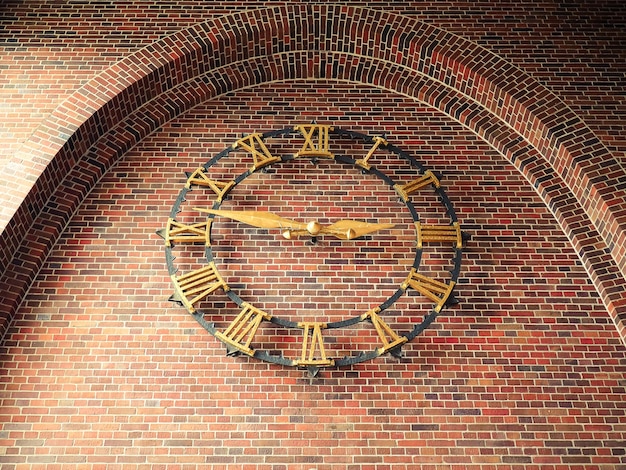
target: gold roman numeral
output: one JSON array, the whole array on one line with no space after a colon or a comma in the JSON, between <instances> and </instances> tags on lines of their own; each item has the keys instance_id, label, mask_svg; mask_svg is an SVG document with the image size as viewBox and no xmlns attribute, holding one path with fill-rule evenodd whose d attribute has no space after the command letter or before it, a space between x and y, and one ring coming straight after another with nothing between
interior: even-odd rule
<instances>
[{"instance_id":1,"label":"gold roman numeral","mask_svg":"<svg viewBox=\"0 0 626 470\"><path fill-rule=\"evenodd\" d=\"M304 136L305 141L300 151L295 154L296 157L305 156L315 157L334 158L334 156L329 149L329 132L333 130L333 126L323 125L311 124L309 125L298 125L294 127L294 131L299 131Z\"/></svg>"},{"instance_id":2,"label":"gold roman numeral","mask_svg":"<svg viewBox=\"0 0 626 470\"><path fill-rule=\"evenodd\" d=\"M211 220L199 223L188 225L178 222L171 218L168 218L168 224L165 230L157 232L165 239L166 246L171 247L173 243L203 243L208 247L210 244L210 236L209 238Z\"/></svg>"},{"instance_id":3,"label":"gold roman numeral","mask_svg":"<svg viewBox=\"0 0 626 470\"><path fill-rule=\"evenodd\" d=\"M262 135L258 133L253 133L236 141L232 146L234 148L240 147L249 152L252 156L253 160L253 164L250 170L252 172L271 164L281 160L280 157L273 156L268 149L262 139Z\"/></svg>"},{"instance_id":4,"label":"gold roman numeral","mask_svg":"<svg viewBox=\"0 0 626 470\"><path fill-rule=\"evenodd\" d=\"M197 186L208 187L218 196L217 202L222 202L223 198L235 184L235 181L225 182L221 182L210 179L206 174L206 171L202 166L193 172L188 178L185 187L190 190L193 185Z\"/></svg>"},{"instance_id":5,"label":"gold roman numeral","mask_svg":"<svg viewBox=\"0 0 626 470\"><path fill-rule=\"evenodd\" d=\"M422 248L424 242L450 242L454 243L456 248L462 248L463 244L462 234L459 223L455 222L451 225L426 225L422 224L419 222L415 222L417 234L417 248Z\"/></svg>"},{"instance_id":6,"label":"gold roman numeral","mask_svg":"<svg viewBox=\"0 0 626 470\"><path fill-rule=\"evenodd\" d=\"M243 308L242 310L224 332L216 332L215 336L228 345L248 355L253 356L254 352L250 345L262 321L271 319L271 315L247 303L242 303Z\"/></svg>"},{"instance_id":7,"label":"gold roman numeral","mask_svg":"<svg viewBox=\"0 0 626 470\"><path fill-rule=\"evenodd\" d=\"M409 340L404 336L400 336L385 322L381 318L378 314L380 312L380 308L376 308L363 315L362 319L368 319L374 326L380 338L383 345L379 348L377 350L379 354L385 353L407 342Z\"/></svg>"},{"instance_id":8,"label":"gold roman numeral","mask_svg":"<svg viewBox=\"0 0 626 470\"><path fill-rule=\"evenodd\" d=\"M434 309L438 313L443 307L452 293L455 283L446 284L426 276L417 273L416 269L412 267L410 274L402 285L402 289L405 290L410 287L419 292L437 304Z\"/></svg>"},{"instance_id":9,"label":"gold roman numeral","mask_svg":"<svg viewBox=\"0 0 626 470\"><path fill-rule=\"evenodd\" d=\"M368 162L373 154L381 145L385 146L389 143L383 137L379 136L375 136L373 145L367 154L363 159L358 159L355 163L365 169L369 170L371 167Z\"/></svg>"},{"instance_id":10,"label":"gold roman numeral","mask_svg":"<svg viewBox=\"0 0 626 470\"><path fill-rule=\"evenodd\" d=\"M216 268L213 261L206 266L200 269L179 276L171 275L175 288L175 292L170 299L184 304L188 311L192 313L195 312L194 304L203 299L220 287L226 292L230 289L219 273Z\"/></svg>"},{"instance_id":11,"label":"gold roman numeral","mask_svg":"<svg viewBox=\"0 0 626 470\"><path fill-rule=\"evenodd\" d=\"M430 170L426 170L421 177L415 180L404 185L395 184L394 188L401 198L406 202L411 194L426 186L431 184L438 188L440 187L440 183L437 177Z\"/></svg>"},{"instance_id":12,"label":"gold roman numeral","mask_svg":"<svg viewBox=\"0 0 626 470\"><path fill-rule=\"evenodd\" d=\"M326 324L317 322L304 322L297 325L303 329L303 336L302 351L300 360L295 361L296 365L304 367L330 366L334 365L334 360L326 358L323 337L321 332L322 328L326 328ZM319 355L315 354L319 349Z\"/></svg>"}]
</instances>

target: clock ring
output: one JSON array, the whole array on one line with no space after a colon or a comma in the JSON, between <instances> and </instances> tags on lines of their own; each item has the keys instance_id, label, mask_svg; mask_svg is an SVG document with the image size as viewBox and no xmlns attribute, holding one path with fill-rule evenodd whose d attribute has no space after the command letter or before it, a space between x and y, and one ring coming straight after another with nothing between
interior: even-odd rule
<instances>
[{"instance_id":1,"label":"clock ring","mask_svg":"<svg viewBox=\"0 0 626 470\"><path fill-rule=\"evenodd\" d=\"M196 321L224 344L229 355L243 354L271 363L307 369L311 375L316 375L321 368L350 366L388 353L400 357L403 345L424 331L435 319L443 309L458 302L454 293L460 275L463 247L469 236L462 231L452 204L442 184L440 175L428 169L412 155L388 142L386 135L370 135L333 126L313 123L260 133L255 132L242 137L192 172L187 173L187 179L173 206L165 228L156 232L165 240L165 257L174 292L170 299L186 308ZM248 226L277 232L286 239L306 237L314 244L321 237L337 240L359 240L393 228L393 224L350 219L327 223L291 220L268 211L222 209L222 204L236 187L252 175L296 160L308 160L315 164L321 160L328 160L373 176L396 194L411 216L415 233L413 262L403 281L390 296L366 311L338 321L299 320L275 315L245 300L224 278L213 250L212 229L217 220L224 219ZM388 323L385 314L397 301L408 293L419 296L432 305L429 311L407 331L399 331ZM293 332L301 354L290 358L273 350L255 347L255 336L265 323ZM342 356L332 353L330 340L333 330L360 328L364 325L372 330L376 343L368 350L359 349ZM425 248L433 244L446 247L450 254L451 269L446 279L433 278L419 271ZM221 294L240 309L231 323L219 324L207 320L200 303L208 297ZM446 223L422 223L411 198L423 191L432 191L445 211ZM400 181L391 177L371 162L384 158L385 152L404 161L414 174L408 181ZM219 163L227 162L233 152L244 151L248 161L247 169L229 178L216 178L212 170ZM197 269L176 264L176 250L191 245L204 246L204 265ZM368 151L359 158L337 153L331 144L338 140L360 142ZM190 192L198 189L206 191L212 198L210 207L186 207ZM277 152L266 142L284 138L300 140L295 152ZM204 220L191 223L176 219L183 209L196 211Z\"/></svg>"}]
</instances>

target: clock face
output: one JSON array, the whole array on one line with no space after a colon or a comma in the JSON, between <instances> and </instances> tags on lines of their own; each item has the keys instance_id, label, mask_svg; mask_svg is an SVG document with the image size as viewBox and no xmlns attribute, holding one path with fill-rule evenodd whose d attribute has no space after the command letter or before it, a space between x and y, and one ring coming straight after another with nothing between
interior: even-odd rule
<instances>
[{"instance_id":1,"label":"clock face","mask_svg":"<svg viewBox=\"0 0 626 470\"><path fill-rule=\"evenodd\" d=\"M229 355L243 354L272 363L308 369L313 376L320 368L348 366L386 354L401 356L402 346L426 329L444 308L456 302L453 292L458 279L465 236L438 174L424 166L414 155L393 145L384 135L369 135L322 124L301 124L291 128L247 134L197 168L190 170L165 227L157 233L164 238L166 259L174 290L171 300L181 304L208 331L224 344Z\"/></svg>"}]
</instances>

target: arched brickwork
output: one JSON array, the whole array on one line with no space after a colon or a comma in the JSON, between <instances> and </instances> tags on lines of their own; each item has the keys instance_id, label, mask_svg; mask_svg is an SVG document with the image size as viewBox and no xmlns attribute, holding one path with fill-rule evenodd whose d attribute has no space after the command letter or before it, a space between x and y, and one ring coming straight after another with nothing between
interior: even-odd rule
<instances>
[{"instance_id":1,"label":"arched brickwork","mask_svg":"<svg viewBox=\"0 0 626 470\"><path fill-rule=\"evenodd\" d=\"M22 202L3 208L4 243L0 256L4 270L2 284L10 286L0 312L4 329L52 245L79 204L102 175L126 151L165 122L205 100L235 89L271 81L319 78L359 82L381 87L420 100L455 118L499 150L523 173L555 214L591 276L621 334L625 337L626 295L622 289L626 267L626 203L614 190L625 186L623 168L576 115L543 86L497 56L464 39L410 18L375 10L333 5L301 5L246 11L199 24L164 39L132 55L91 81L64 103L42 124L17 155L32 154L41 165L27 169Z\"/></svg>"}]
</instances>

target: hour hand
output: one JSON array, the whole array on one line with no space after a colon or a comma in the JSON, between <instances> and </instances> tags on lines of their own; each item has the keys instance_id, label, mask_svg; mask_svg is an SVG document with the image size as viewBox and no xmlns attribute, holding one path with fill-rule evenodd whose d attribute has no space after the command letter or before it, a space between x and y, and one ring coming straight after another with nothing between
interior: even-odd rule
<instances>
[{"instance_id":1,"label":"hour hand","mask_svg":"<svg viewBox=\"0 0 626 470\"><path fill-rule=\"evenodd\" d=\"M350 240L362 237L371 233L381 230L393 228L395 224L379 223L370 223L362 221L352 220L341 220L332 224L325 226L312 222L307 225L307 232L314 235L331 235L342 240ZM303 231L293 231L293 235L301 235L307 233ZM317 230L314 234L311 228L315 223Z\"/></svg>"},{"instance_id":2,"label":"hour hand","mask_svg":"<svg viewBox=\"0 0 626 470\"><path fill-rule=\"evenodd\" d=\"M371 233L381 230L394 228L394 224L382 223L370 223L362 221L352 220L341 220L321 229L320 233L326 233L331 234L340 239L345 239L349 240L361 237Z\"/></svg>"}]
</instances>

